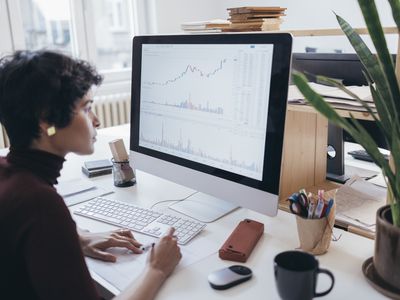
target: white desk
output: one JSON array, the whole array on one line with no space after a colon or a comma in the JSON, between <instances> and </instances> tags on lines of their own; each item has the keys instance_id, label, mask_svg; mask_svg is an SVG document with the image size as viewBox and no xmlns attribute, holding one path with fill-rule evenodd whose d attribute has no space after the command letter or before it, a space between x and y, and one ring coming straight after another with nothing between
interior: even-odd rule
<instances>
[{"instance_id":1,"label":"white desk","mask_svg":"<svg viewBox=\"0 0 400 300\"><path fill-rule=\"evenodd\" d=\"M207 276L211 271L231 265L236 263L219 259L217 253L211 255L198 262L172 274L159 293L157 299L185 300L208 299L279 299L275 285L273 270L273 257L280 252L294 249L299 245L296 224L294 216L280 210L275 218L267 217L245 209L240 209L213 223L208 224L201 236L211 240L218 246L222 244L239 221L245 218L250 218L265 223L265 232L245 265L253 270L253 278L249 281L224 291L217 291L212 289L207 282ZM335 285L331 293L323 299L387 299L372 288L364 278L361 269L362 263L373 254L374 241L335 228L333 233L342 235L339 241L331 243L328 253L319 257L320 267L330 269L335 277ZM92 179L97 185L113 188L115 192L107 197L148 207L159 200L184 198L194 191L142 172L137 172L137 183L134 187L126 188L114 188L111 174ZM82 157L69 154L62 173L61 180L82 177L86 177L80 172L83 161L110 157L111 153L107 144L109 140L124 137L126 147L129 147L129 127L125 125L112 128L104 129L100 131L95 153L89 157ZM114 229L116 227L103 223L73 215L78 225L91 231L104 231ZM93 278L106 289L113 293L118 293L118 290L96 274L92 272ZM329 280L322 274L318 282L318 291L325 290L329 285ZM70 207L71 212L82 204ZM3 155L8 151L2 150L0 154ZM135 234L139 239L141 235Z\"/></svg>"},{"instance_id":2,"label":"white desk","mask_svg":"<svg viewBox=\"0 0 400 300\"><path fill-rule=\"evenodd\" d=\"M265 226L265 232L249 259L245 264L253 270L254 277L249 281L224 291L212 290L207 281L208 274L212 271L236 263L219 259L217 253L211 255L198 262L172 274L159 293L157 299L192 299L279 299L275 285L273 270L273 259L275 255L282 251L295 249L299 245L296 224L294 216L280 210L276 218L267 217L245 209L240 209L213 223L209 224L201 235L213 241L217 245L221 245L239 221L245 218L250 218L263 222ZM321 268L327 268L333 272L336 282L332 291L324 299L346 299L350 298L367 299L386 299L376 291L365 280L361 270L362 263L373 254L374 241L338 229L334 229L336 235L343 234L338 242L332 242L328 254L318 257ZM134 187L126 188L114 188L115 193L108 197L148 207L157 201L182 198L190 194L192 190L142 172L137 172L137 183ZM98 159L110 157L110 153L107 142L118 137L124 137L126 147L129 147L129 129L127 125L100 130L96 152L89 159ZM62 179L82 176L80 170L83 161L89 158L69 155L62 174ZM80 227L95 231L109 230L116 228L110 225L74 215L75 219ZM92 179L96 184L105 186L112 187L112 176L108 175ZM92 274L96 281L113 293L119 292L107 282L95 274ZM319 278L318 291L325 290L330 281L322 274ZM71 207L72 211L80 205ZM160 207L167 207L160 203Z\"/></svg>"}]
</instances>

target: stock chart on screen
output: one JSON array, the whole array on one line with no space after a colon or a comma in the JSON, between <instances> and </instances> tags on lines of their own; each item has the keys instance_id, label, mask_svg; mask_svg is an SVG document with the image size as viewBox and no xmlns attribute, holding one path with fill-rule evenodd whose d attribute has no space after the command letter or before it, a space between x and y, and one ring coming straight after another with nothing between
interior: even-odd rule
<instances>
[{"instance_id":1,"label":"stock chart on screen","mask_svg":"<svg viewBox=\"0 0 400 300\"><path fill-rule=\"evenodd\" d=\"M268 111L273 49L272 44L220 44L216 45L178 44L145 44L142 50L142 59L140 101L139 145L151 149L259 180L262 179Z\"/></svg>"}]
</instances>

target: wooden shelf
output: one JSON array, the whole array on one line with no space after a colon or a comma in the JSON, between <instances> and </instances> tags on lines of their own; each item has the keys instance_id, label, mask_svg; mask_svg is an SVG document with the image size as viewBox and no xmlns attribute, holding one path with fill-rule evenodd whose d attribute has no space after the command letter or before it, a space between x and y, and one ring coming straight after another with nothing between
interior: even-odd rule
<instances>
[{"instance_id":1,"label":"wooden shelf","mask_svg":"<svg viewBox=\"0 0 400 300\"><path fill-rule=\"evenodd\" d=\"M340 116L349 118L351 113L356 119L361 120L367 120L372 121L374 120L372 116L367 112L354 111L350 111L342 109L336 109L336 111ZM313 107L309 105L289 104L287 108L287 111L307 112L312 112L317 113L317 111Z\"/></svg>"},{"instance_id":2,"label":"wooden shelf","mask_svg":"<svg viewBox=\"0 0 400 300\"><path fill-rule=\"evenodd\" d=\"M342 36L344 35L343 31L339 28L328 28L324 29L305 29L285 30L281 30L278 32L287 32L291 33L294 37L303 37L324 36ZM383 29L385 34L397 34L399 33L397 27L384 27ZM367 28L354 28L354 29L358 34L363 35L367 35L369 34Z\"/></svg>"}]
</instances>

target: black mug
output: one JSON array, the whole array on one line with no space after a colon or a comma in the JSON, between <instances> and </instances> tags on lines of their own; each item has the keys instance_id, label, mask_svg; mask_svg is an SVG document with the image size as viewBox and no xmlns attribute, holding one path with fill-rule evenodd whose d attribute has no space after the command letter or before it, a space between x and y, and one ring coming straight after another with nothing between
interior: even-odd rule
<instances>
[{"instance_id":1,"label":"black mug","mask_svg":"<svg viewBox=\"0 0 400 300\"><path fill-rule=\"evenodd\" d=\"M334 285L334 275L328 270L319 268L318 260L312 255L304 252L296 251L287 251L279 254L274 258L274 273L278 292L281 298L285 300L293 300L298 299L305 300L326 295L331 291ZM327 274L331 279L331 284L330 288L323 292L316 292L317 278L319 273Z\"/></svg>"}]
</instances>

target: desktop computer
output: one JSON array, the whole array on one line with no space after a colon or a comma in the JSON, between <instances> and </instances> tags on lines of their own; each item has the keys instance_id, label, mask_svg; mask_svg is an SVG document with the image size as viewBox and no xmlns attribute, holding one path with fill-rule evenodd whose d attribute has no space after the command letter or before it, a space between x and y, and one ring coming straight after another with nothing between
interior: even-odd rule
<instances>
[{"instance_id":1,"label":"desktop computer","mask_svg":"<svg viewBox=\"0 0 400 300\"><path fill-rule=\"evenodd\" d=\"M191 188L200 192L191 197L170 207L194 218L207 222L215 220L238 206L249 208L274 217L277 212L285 118L291 57L292 37L286 33L267 34L263 33L244 34L137 36L133 41L133 50L130 158L133 167Z\"/></svg>"}]
</instances>

